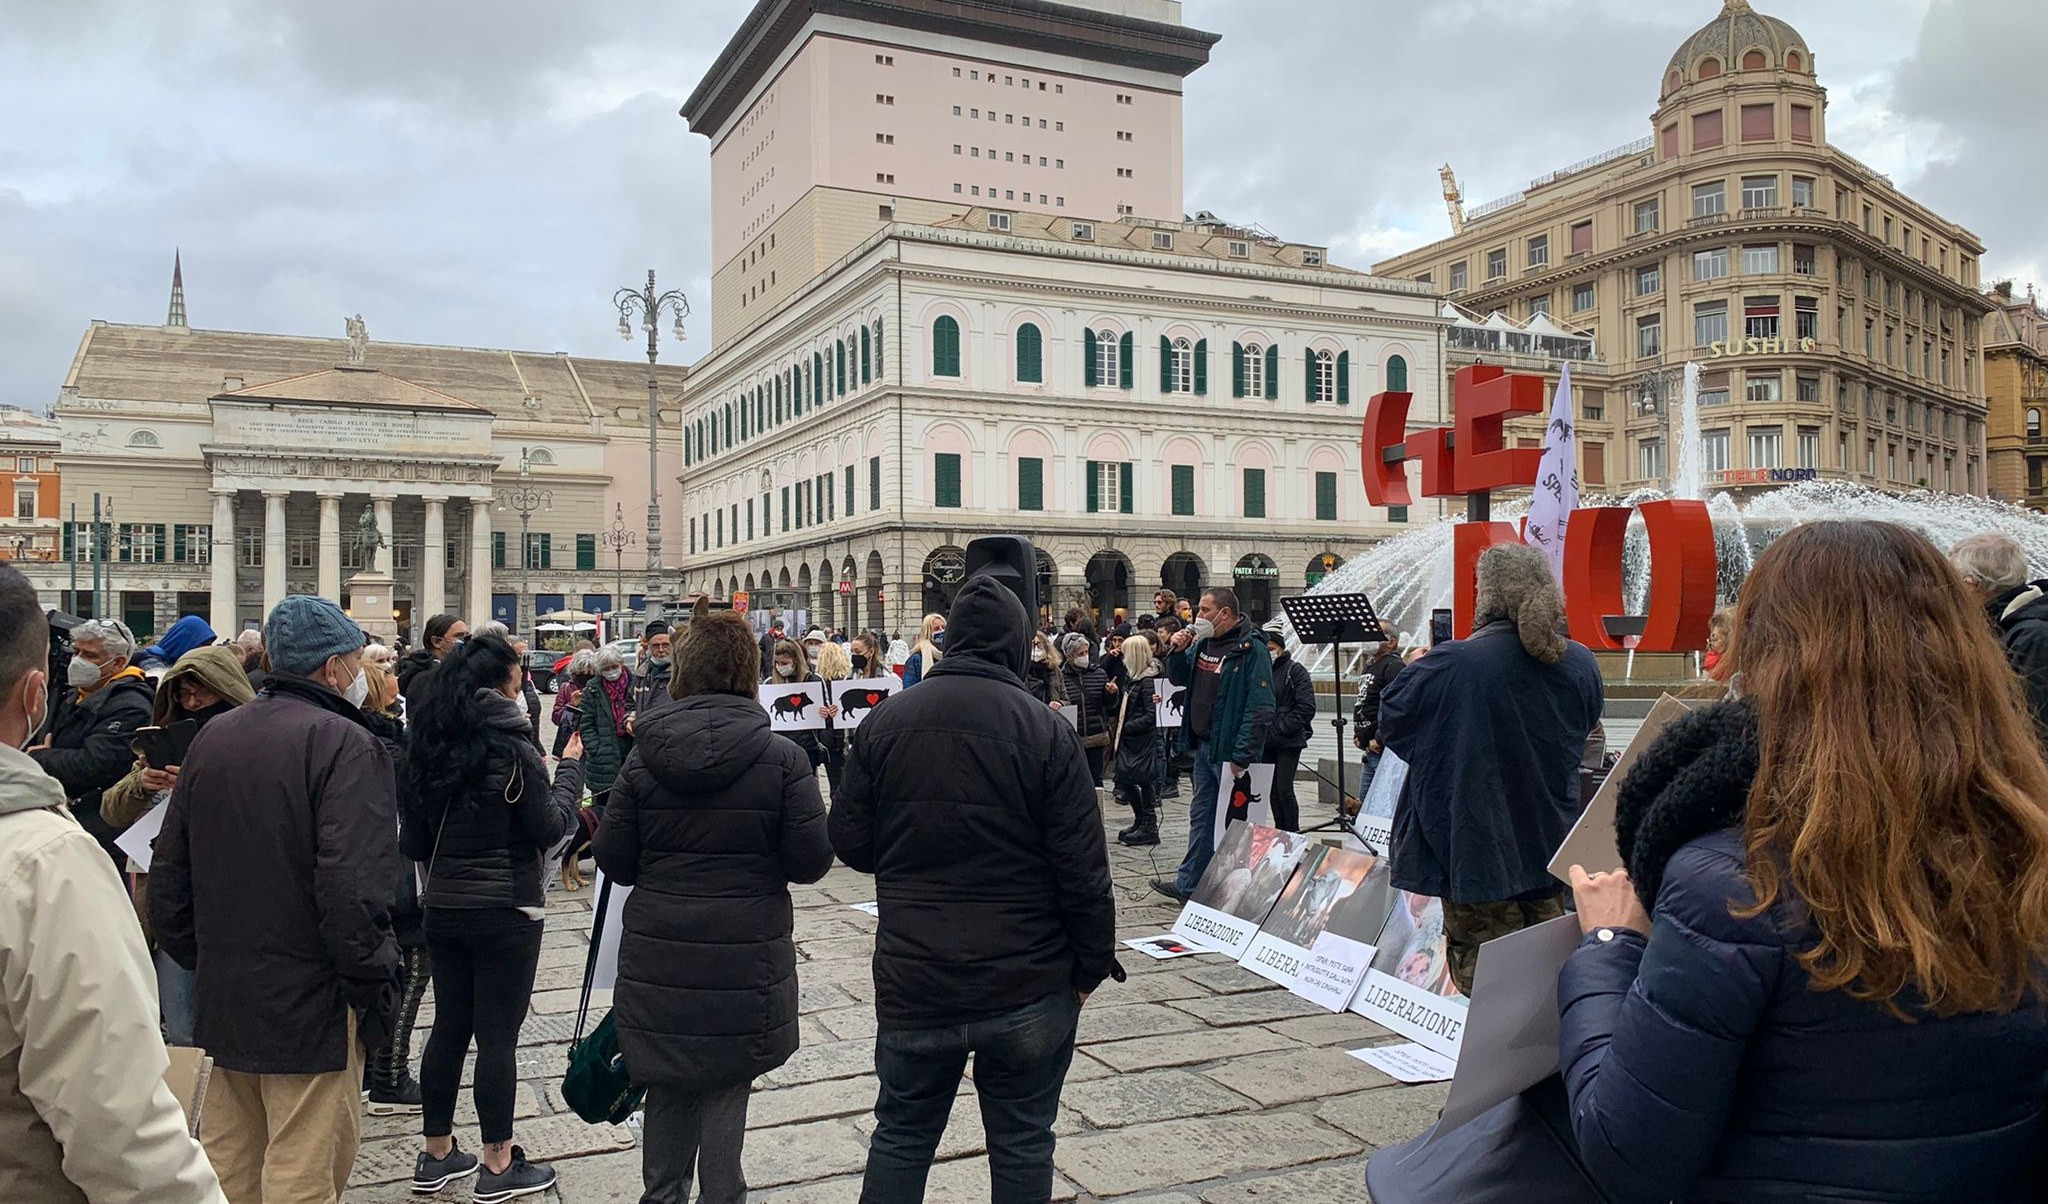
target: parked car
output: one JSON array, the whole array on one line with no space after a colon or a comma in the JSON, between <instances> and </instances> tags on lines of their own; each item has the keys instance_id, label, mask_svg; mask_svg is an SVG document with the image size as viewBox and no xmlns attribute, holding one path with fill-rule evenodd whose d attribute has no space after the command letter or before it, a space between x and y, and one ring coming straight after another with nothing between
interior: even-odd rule
<instances>
[{"instance_id":1,"label":"parked car","mask_svg":"<svg viewBox=\"0 0 2048 1204\"><path fill-rule=\"evenodd\" d=\"M534 649L525 654L525 667L529 678L541 693L554 693L558 662L560 653L548 650Z\"/></svg>"}]
</instances>

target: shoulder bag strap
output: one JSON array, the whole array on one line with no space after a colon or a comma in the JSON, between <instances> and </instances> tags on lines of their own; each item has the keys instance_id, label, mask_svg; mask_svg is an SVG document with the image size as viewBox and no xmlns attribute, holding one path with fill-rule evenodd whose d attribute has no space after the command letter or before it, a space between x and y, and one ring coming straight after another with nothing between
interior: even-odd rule
<instances>
[{"instance_id":1,"label":"shoulder bag strap","mask_svg":"<svg viewBox=\"0 0 2048 1204\"><path fill-rule=\"evenodd\" d=\"M608 876L603 881L597 896L578 1008L576 1025L572 1045L580 1041L583 1035L593 987L595 967L598 958L612 883Z\"/></svg>"},{"instance_id":2,"label":"shoulder bag strap","mask_svg":"<svg viewBox=\"0 0 2048 1204\"><path fill-rule=\"evenodd\" d=\"M1122 695L1118 710L1116 729L1116 733L1111 746L1110 753L1113 758L1120 749L1130 701L1129 690L1124 690Z\"/></svg>"}]
</instances>

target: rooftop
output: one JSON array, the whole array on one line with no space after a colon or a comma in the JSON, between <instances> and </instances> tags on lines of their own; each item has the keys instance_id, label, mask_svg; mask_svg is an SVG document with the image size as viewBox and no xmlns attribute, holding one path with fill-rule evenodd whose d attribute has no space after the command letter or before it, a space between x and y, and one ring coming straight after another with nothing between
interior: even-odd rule
<instances>
[{"instance_id":1,"label":"rooftop","mask_svg":"<svg viewBox=\"0 0 2048 1204\"><path fill-rule=\"evenodd\" d=\"M930 223L927 228L1001 234L1017 239L1062 244L1081 249L1093 248L1139 252L1213 264L1243 264L1257 267L1282 268L1360 279L1370 278L1367 273L1329 263L1325 247L1285 242L1260 229L1235 226L1203 213L1195 220L1173 222L1129 216L1107 221L976 206L950 218ZM991 216L1008 221L1006 225L991 225ZM1159 245L1163 234L1169 245Z\"/></svg>"}]
</instances>

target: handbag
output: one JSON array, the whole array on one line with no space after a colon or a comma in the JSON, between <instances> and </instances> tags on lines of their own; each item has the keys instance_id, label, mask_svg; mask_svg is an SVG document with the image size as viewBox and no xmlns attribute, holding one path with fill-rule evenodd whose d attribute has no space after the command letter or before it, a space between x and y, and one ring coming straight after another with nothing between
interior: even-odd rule
<instances>
[{"instance_id":1,"label":"handbag","mask_svg":"<svg viewBox=\"0 0 2048 1204\"><path fill-rule=\"evenodd\" d=\"M1109 731L1084 736L1082 740L1083 747L1090 750L1105 748L1110 744L1111 738ZM1085 730L1088 717L1087 698L1084 690L1077 704L1081 712L1078 727Z\"/></svg>"},{"instance_id":2,"label":"handbag","mask_svg":"<svg viewBox=\"0 0 2048 1204\"><path fill-rule=\"evenodd\" d=\"M575 1113L589 1123L623 1123L640 1107L647 1089L631 1081L620 1052L612 1012L608 1010L587 1038L583 1036L611 887L607 878L599 891L578 1010L575 1036L568 1050L568 1067L561 1084L561 1096Z\"/></svg>"}]
</instances>

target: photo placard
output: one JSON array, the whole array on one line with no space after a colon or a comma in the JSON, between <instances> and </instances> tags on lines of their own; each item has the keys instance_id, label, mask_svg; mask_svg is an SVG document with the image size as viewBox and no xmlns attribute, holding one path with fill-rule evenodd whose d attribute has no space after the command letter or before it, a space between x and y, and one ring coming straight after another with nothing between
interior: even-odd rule
<instances>
[{"instance_id":1,"label":"photo placard","mask_svg":"<svg viewBox=\"0 0 2048 1204\"><path fill-rule=\"evenodd\" d=\"M855 679L826 683L828 700L839 712L833 723L837 730L853 731L878 706L901 688L901 681L893 676Z\"/></svg>"},{"instance_id":2,"label":"photo placard","mask_svg":"<svg viewBox=\"0 0 2048 1204\"><path fill-rule=\"evenodd\" d=\"M1219 848L1232 821L1270 827L1273 822L1270 798L1275 769L1272 763L1244 766L1234 778L1223 776L1219 770L1218 792L1216 796L1214 838Z\"/></svg>"},{"instance_id":3,"label":"photo placard","mask_svg":"<svg viewBox=\"0 0 2048 1204\"><path fill-rule=\"evenodd\" d=\"M1440 899L1400 891L1376 945L1375 957L1349 1009L1440 1054L1455 1058L1463 1042L1468 1002L1452 981Z\"/></svg>"},{"instance_id":4,"label":"photo placard","mask_svg":"<svg viewBox=\"0 0 2048 1204\"><path fill-rule=\"evenodd\" d=\"M1312 849L1269 913L1240 963L1255 973L1310 998L1334 1012L1346 1008L1373 956L1373 944L1392 910L1395 895L1385 861L1369 854L1320 844ZM1322 944L1324 936L1335 936L1333 941Z\"/></svg>"},{"instance_id":5,"label":"photo placard","mask_svg":"<svg viewBox=\"0 0 2048 1204\"><path fill-rule=\"evenodd\" d=\"M765 683L758 688L758 697L761 705L770 718L772 730L782 733L825 730L825 718L818 712L823 700L824 685L820 682Z\"/></svg>"},{"instance_id":6,"label":"photo placard","mask_svg":"<svg viewBox=\"0 0 2048 1204\"><path fill-rule=\"evenodd\" d=\"M1253 824L1240 824L1232 826L1174 925L1171 934L1203 949L1239 958L1256 938L1260 925L1289 882L1311 843L1307 837Z\"/></svg>"}]
</instances>

